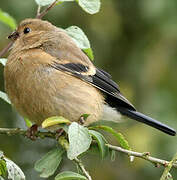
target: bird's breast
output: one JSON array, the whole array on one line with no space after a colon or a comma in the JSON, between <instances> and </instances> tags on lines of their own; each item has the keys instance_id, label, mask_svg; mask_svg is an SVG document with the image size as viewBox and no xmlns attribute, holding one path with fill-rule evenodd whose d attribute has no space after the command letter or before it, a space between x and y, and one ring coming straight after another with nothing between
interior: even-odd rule
<instances>
[{"instance_id":1,"label":"bird's breast","mask_svg":"<svg viewBox=\"0 0 177 180\"><path fill-rule=\"evenodd\" d=\"M85 82L73 76L60 71L54 69L48 65L43 65L31 63L30 68L29 67L29 61L24 62L19 60L15 63L9 62L5 68L5 85L6 91L12 103L20 114L28 118L35 123L40 125L44 119L53 116L62 116L72 121L78 121L82 114L90 114L86 122L86 124L99 120L102 115L104 99L101 93L96 88Z\"/></svg>"}]
</instances>

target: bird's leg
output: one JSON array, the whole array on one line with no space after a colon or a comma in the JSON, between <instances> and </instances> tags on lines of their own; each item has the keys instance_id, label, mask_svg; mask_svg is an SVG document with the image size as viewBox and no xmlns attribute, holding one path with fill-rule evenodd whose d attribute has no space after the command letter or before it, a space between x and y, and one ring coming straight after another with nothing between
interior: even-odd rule
<instances>
[{"instance_id":1,"label":"bird's leg","mask_svg":"<svg viewBox=\"0 0 177 180\"><path fill-rule=\"evenodd\" d=\"M87 119L89 115L90 114L84 114L80 116L79 121L78 119L79 124L84 125L84 124Z\"/></svg>"},{"instance_id":2,"label":"bird's leg","mask_svg":"<svg viewBox=\"0 0 177 180\"><path fill-rule=\"evenodd\" d=\"M82 115L79 119L79 124L82 125L85 123L85 120L83 116Z\"/></svg>"},{"instance_id":3,"label":"bird's leg","mask_svg":"<svg viewBox=\"0 0 177 180\"><path fill-rule=\"evenodd\" d=\"M60 129L56 130L56 139L58 140L60 136L64 133L64 131L61 127Z\"/></svg>"},{"instance_id":4,"label":"bird's leg","mask_svg":"<svg viewBox=\"0 0 177 180\"><path fill-rule=\"evenodd\" d=\"M30 128L29 127L26 133L26 136L30 139L34 141L35 139L36 141L37 137L36 135L38 130L38 125L37 124L33 124Z\"/></svg>"}]
</instances>

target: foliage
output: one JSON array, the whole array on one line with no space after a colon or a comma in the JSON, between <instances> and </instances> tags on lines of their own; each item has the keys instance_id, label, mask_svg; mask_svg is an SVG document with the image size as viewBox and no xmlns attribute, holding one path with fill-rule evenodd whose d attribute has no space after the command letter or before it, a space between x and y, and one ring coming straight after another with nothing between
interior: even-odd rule
<instances>
[{"instance_id":1,"label":"foliage","mask_svg":"<svg viewBox=\"0 0 177 180\"><path fill-rule=\"evenodd\" d=\"M54 149L49 152L39 160L35 163L35 170L41 173L40 176L40 177L47 178L52 175L53 175L60 163L62 159L62 154L63 156L64 150L61 148L56 148Z\"/></svg>"},{"instance_id":2,"label":"foliage","mask_svg":"<svg viewBox=\"0 0 177 180\"><path fill-rule=\"evenodd\" d=\"M7 59L5 58L0 58L0 62L4 67L7 61Z\"/></svg>"},{"instance_id":3,"label":"foliage","mask_svg":"<svg viewBox=\"0 0 177 180\"><path fill-rule=\"evenodd\" d=\"M8 98L7 94L3 92L0 91L0 98L4 100L6 102L10 104L11 104L10 100Z\"/></svg>"},{"instance_id":4,"label":"foliage","mask_svg":"<svg viewBox=\"0 0 177 180\"><path fill-rule=\"evenodd\" d=\"M72 37L72 38L79 48L81 48L88 56L92 61L94 59L92 50L90 46L90 43L86 35L85 34L79 27L75 26L70 26L72 27L67 27L69 28L65 29L68 35Z\"/></svg>"},{"instance_id":5,"label":"foliage","mask_svg":"<svg viewBox=\"0 0 177 180\"><path fill-rule=\"evenodd\" d=\"M55 177L55 180L66 180L71 179L76 180L74 179L78 180L77 179L83 180L87 180L88 179L84 176L80 175L80 174L69 171L64 171L66 172L63 172L59 174Z\"/></svg>"},{"instance_id":6,"label":"foliage","mask_svg":"<svg viewBox=\"0 0 177 180\"><path fill-rule=\"evenodd\" d=\"M7 180L25 180L25 176L21 169L12 161L4 156L2 152L0 150L0 179L2 180L6 179Z\"/></svg>"},{"instance_id":7,"label":"foliage","mask_svg":"<svg viewBox=\"0 0 177 180\"><path fill-rule=\"evenodd\" d=\"M90 14L94 14L98 12L99 12L100 8L100 0L58 0L58 4L62 4L60 3L65 2L73 1L77 2L80 7L85 11ZM43 6L49 5L53 3L54 2L56 1L54 0L35 0L38 5Z\"/></svg>"},{"instance_id":8,"label":"foliage","mask_svg":"<svg viewBox=\"0 0 177 180\"><path fill-rule=\"evenodd\" d=\"M0 8L0 21L6 24L7 25L13 30L15 29L17 25L15 19L8 14L9 13L3 12Z\"/></svg>"},{"instance_id":9,"label":"foliage","mask_svg":"<svg viewBox=\"0 0 177 180\"><path fill-rule=\"evenodd\" d=\"M121 147L128 150L132 150L131 149L128 143L128 142L121 133L117 133L115 130L108 126L105 126L101 125L99 126L94 126L90 128L93 129L101 129L110 133L114 136L115 136L118 143L120 143Z\"/></svg>"},{"instance_id":10,"label":"foliage","mask_svg":"<svg viewBox=\"0 0 177 180\"><path fill-rule=\"evenodd\" d=\"M108 152L108 147L104 145L108 143L107 142L106 140L102 134L98 132L93 130L89 130L90 135L95 139L98 145L101 156L101 157L103 160L106 156Z\"/></svg>"},{"instance_id":11,"label":"foliage","mask_svg":"<svg viewBox=\"0 0 177 180\"><path fill-rule=\"evenodd\" d=\"M78 156L89 149L91 142L91 137L87 128L84 127L75 122L73 122L69 127L68 131L69 145L69 149L67 151L67 157L71 160L75 159Z\"/></svg>"}]
</instances>

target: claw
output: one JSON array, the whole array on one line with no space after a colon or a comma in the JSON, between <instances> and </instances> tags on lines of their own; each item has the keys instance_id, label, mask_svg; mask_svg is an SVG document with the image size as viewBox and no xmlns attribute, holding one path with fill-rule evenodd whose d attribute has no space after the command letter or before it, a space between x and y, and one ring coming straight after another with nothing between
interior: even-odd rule
<instances>
[{"instance_id":1,"label":"claw","mask_svg":"<svg viewBox=\"0 0 177 180\"><path fill-rule=\"evenodd\" d=\"M65 131L61 128L57 130L56 131L56 139L60 139L59 138L64 132Z\"/></svg>"},{"instance_id":2,"label":"claw","mask_svg":"<svg viewBox=\"0 0 177 180\"><path fill-rule=\"evenodd\" d=\"M80 125L84 125L84 124L87 119L89 115L90 114L85 114L81 115L79 119L79 123Z\"/></svg>"},{"instance_id":3,"label":"claw","mask_svg":"<svg viewBox=\"0 0 177 180\"><path fill-rule=\"evenodd\" d=\"M35 124L33 125L27 130L26 135L29 139L33 140L33 141L37 139L37 136L36 136L38 129L38 125Z\"/></svg>"}]
</instances>

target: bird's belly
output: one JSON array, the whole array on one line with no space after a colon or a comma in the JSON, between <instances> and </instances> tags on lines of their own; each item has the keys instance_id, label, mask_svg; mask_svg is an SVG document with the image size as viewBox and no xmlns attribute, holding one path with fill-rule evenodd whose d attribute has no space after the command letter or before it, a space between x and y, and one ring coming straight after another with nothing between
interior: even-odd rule
<instances>
[{"instance_id":1,"label":"bird's belly","mask_svg":"<svg viewBox=\"0 0 177 180\"><path fill-rule=\"evenodd\" d=\"M6 87L6 90L8 94L10 99L16 108L21 114L29 119L35 123L41 126L42 121L49 117L54 116L62 116L72 121L78 121L82 114L90 114L90 115L85 123L87 125L100 119L102 115L103 110L103 106L104 100L102 95L96 88L81 80L68 74L56 70L50 69L35 70L31 75L26 74L26 82L21 82L19 77L14 87L10 86Z\"/></svg>"}]
</instances>

